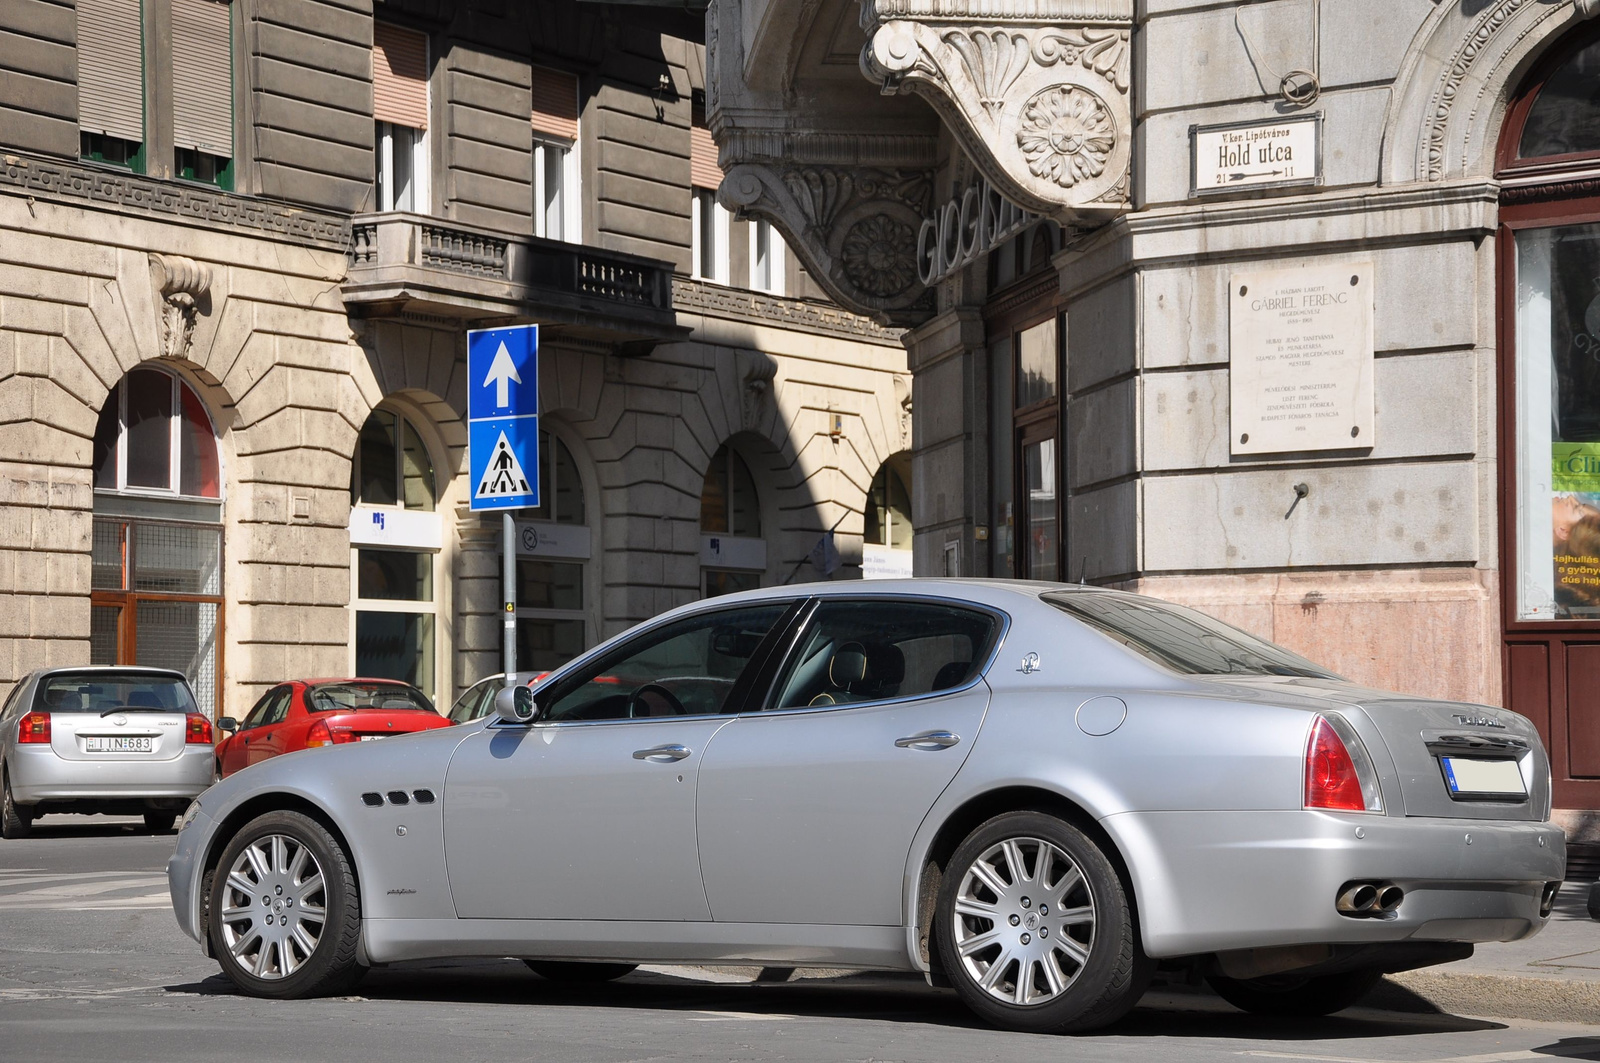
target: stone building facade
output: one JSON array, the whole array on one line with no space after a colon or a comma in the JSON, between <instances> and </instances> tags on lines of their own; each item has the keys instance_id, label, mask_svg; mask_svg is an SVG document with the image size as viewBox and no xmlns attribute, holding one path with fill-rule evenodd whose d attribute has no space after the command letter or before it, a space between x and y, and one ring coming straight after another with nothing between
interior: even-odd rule
<instances>
[{"instance_id":1,"label":"stone building facade","mask_svg":"<svg viewBox=\"0 0 1600 1063\"><path fill-rule=\"evenodd\" d=\"M1600 395L1592 369L1600 327L1592 246L1600 175L1600 111L1589 87L1600 61L1592 2L1280 0L1230 4L1156 0L718 0L707 27L710 122L727 175L719 194L727 205L773 221L840 303L904 327L916 385L915 554L918 571L1035 576L1122 586L1199 606L1373 685L1512 708L1537 721L1553 753L1556 803L1582 838L1600 805L1600 666L1590 525L1600 526L1590 453ZM1324 369L1280 346L1281 372L1251 340L1251 285L1294 299L1351 297L1355 315L1324 334L1292 334L1356 356L1336 380L1340 438L1262 448L1257 425L1291 418L1258 378L1297 394Z\"/></svg>"},{"instance_id":2,"label":"stone building facade","mask_svg":"<svg viewBox=\"0 0 1600 1063\"><path fill-rule=\"evenodd\" d=\"M703 123L704 50L699 16L556 0L529 5L483 0L15 0L0 6L0 693L34 667L105 662L157 663L187 670L207 711L243 717L266 688L288 678L372 672L410 677L442 704L501 664L500 521L470 511L464 418L467 329L521 323L540 324L544 505L518 514L519 666L542 669L660 610L734 587L860 574L862 565L910 568L885 529L906 527L903 487L911 434L910 382L897 332L831 303L766 223L732 217L708 192L721 178ZM832 528L839 556L816 550Z\"/></svg>"}]
</instances>

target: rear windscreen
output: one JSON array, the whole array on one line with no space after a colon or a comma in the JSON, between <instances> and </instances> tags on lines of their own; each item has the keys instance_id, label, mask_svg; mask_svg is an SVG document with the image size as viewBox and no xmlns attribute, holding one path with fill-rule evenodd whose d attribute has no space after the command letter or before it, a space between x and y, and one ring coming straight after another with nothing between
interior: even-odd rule
<instances>
[{"instance_id":1,"label":"rear windscreen","mask_svg":"<svg viewBox=\"0 0 1600 1063\"><path fill-rule=\"evenodd\" d=\"M35 708L39 711L66 713L70 712L103 713L120 709L148 709L186 713L198 711L188 684L180 679L168 677L87 673L62 673L48 677L40 682Z\"/></svg>"},{"instance_id":2,"label":"rear windscreen","mask_svg":"<svg viewBox=\"0 0 1600 1063\"><path fill-rule=\"evenodd\" d=\"M435 709L426 696L416 689L398 684L338 683L315 686L308 691L309 709L314 712L379 710L386 711L423 711L434 713Z\"/></svg>"}]
</instances>

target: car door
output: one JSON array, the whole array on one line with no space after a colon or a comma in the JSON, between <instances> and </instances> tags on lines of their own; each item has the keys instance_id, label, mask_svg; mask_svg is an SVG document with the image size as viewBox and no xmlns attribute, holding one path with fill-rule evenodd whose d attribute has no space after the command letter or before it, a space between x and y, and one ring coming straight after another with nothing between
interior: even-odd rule
<instances>
[{"instance_id":1,"label":"car door","mask_svg":"<svg viewBox=\"0 0 1600 1063\"><path fill-rule=\"evenodd\" d=\"M297 748L290 745L291 734L295 725L295 716L304 714L295 713L296 702L300 695L294 684L287 684L271 706L260 727L252 731L247 757L248 763L254 764Z\"/></svg>"},{"instance_id":2,"label":"car door","mask_svg":"<svg viewBox=\"0 0 1600 1063\"><path fill-rule=\"evenodd\" d=\"M707 920L709 916L695 846L695 794L701 757L712 736L744 702L750 676L770 652L774 629L794 603L779 601L711 610L651 628L535 692L540 711L533 725L492 723L457 746L445 779L445 840L450 884L458 915L465 918L652 920Z\"/></svg>"},{"instance_id":3,"label":"car door","mask_svg":"<svg viewBox=\"0 0 1600 1063\"><path fill-rule=\"evenodd\" d=\"M715 735L701 764L697 838L708 901L715 921L875 925L901 925L903 877L913 835L972 748L989 702L989 689L979 676L1000 635L1003 618L987 611L930 600L880 598L866 599L821 598L784 664L762 711L745 713Z\"/></svg>"},{"instance_id":4,"label":"car door","mask_svg":"<svg viewBox=\"0 0 1600 1063\"><path fill-rule=\"evenodd\" d=\"M261 696L240 724L239 728L226 742L220 756L224 776L230 775L254 762L250 757L250 749L255 739L261 737L261 728L276 706L286 701L290 687L286 685L271 688Z\"/></svg>"}]
</instances>

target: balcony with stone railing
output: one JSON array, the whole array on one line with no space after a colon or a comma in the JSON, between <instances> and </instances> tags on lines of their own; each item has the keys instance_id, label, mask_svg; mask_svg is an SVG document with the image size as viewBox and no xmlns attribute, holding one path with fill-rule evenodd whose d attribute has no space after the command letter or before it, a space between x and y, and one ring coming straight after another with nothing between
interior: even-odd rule
<instances>
[{"instance_id":1,"label":"balcony with stone railing","mask_svg":"<svg viewBox=\"0 0 1600 1063\"><path fill-rule=\"evenodd\" d=\"M688 330L677 325L672 305L671 264L633 255L534 237L516 236L423 215L387 211L353 218L348 273L342 289L346 304L375 317L406 311L472 322L493 319L497 325L519 320L549 325L566 337L615 344L621 353L646 353L656 343L685 336Z\"/></svg>"}]
</instances>

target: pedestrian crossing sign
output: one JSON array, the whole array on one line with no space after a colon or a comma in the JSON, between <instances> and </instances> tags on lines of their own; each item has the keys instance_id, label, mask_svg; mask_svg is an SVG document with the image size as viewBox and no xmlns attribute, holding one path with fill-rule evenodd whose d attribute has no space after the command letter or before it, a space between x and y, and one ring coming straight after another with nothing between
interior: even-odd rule
<instances>
[{"instance_id":1,"label":"pedestrian crossing sign","mask_svg":"<svg viewBox=\"0 0 1600 1063\"><path fill-rule=\"evenodd\" d=\"M528 480L503 430L492 448L490 459L476 488L475 499L532 494Z\"/></svg>"},{"instance_id":2,"label":"pedestrian crossing sign","mask_svg":"<svg viewBox=\"0 0 1600 1063\"><path fill-rule=\"evenodd\" d=\"M523 460L537 462L538 417L522 417L469 422L469 459L473 488L469 506L475 510L535 507L539 504L539 483Z\"/></svg>"}]
</instances>

